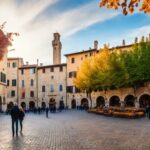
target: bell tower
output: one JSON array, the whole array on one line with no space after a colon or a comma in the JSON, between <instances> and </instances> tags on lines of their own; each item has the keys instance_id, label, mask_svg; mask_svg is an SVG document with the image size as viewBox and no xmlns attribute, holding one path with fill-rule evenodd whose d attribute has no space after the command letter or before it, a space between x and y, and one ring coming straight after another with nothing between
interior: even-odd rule
<instances>
[{"instance_id":1,"label":"bell tower","mask_svg":"<svg viewBox=\"0 0 150 150\"><path fill-rule=\"evenodd\" d=\"M61 64L61 51L62 45L60 39L60 34L59 33L55 33L53 34L54 38L52 42L53 50L53 64Z\"/></svg>"}]
</instances>

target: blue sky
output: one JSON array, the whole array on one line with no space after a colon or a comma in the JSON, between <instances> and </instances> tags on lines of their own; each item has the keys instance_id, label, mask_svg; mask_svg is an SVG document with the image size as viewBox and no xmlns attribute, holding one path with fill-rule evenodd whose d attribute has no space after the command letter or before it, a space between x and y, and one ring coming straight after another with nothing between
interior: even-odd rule
<instances>
[{"instance_id":1,"label":"blue sky","mask_svg":"<svg viewBox=\"0 0 150 150\"><path fill-rule=\"evenodd\" d=\"M51 43L53 36L53 32L58 32L61 34L62 50L62 55L69 53L88 49L93 47L94 40L98 40L99 44L99 48L104 46L102 45L110 43L110 47L115 46L121 45L124 38L127 44L133 43L135 37L148 36L150 29L150 15L136 12L135 14L126 16L123 15L120 10L116 11L98 7L100 0L6 0L4 1L0 1L0 21L1 25L4 21L7 21L5 28L6 31L10 31L19 32L20 36L14 39L13 48L17 49L7 54L12 57L23 57L25 61L29 61L31 63L36 63L37 57L40 61L40 63L48 64L52 64L52 48ZM62 57L62 62L65 62L65 57Z\"/></svg>"}]
</instances>

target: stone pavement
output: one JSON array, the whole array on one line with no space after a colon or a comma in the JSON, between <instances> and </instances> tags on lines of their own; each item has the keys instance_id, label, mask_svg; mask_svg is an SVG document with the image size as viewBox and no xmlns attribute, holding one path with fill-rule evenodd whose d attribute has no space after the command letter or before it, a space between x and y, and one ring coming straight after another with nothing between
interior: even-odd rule
<instances>
[{"instance_id":1,"label":"stone pavement","mask_svg":"<svg viewBox=\"0 0 150 150\"><path fill-rule=\"evenodd\" d=\"M39 114L27 114L24 123L24 127L23 134L13 138L11 132L11 123L10 116L0 115L0 150L150 150L150 122L147 118L135 119L130 119L114 118L102 116L94 114L90 114L86 112L82 111L77 111L70 110L54 114L50 114L48 120L45 116L45 114L37 115Z\"/></svg>"}]
</instances>

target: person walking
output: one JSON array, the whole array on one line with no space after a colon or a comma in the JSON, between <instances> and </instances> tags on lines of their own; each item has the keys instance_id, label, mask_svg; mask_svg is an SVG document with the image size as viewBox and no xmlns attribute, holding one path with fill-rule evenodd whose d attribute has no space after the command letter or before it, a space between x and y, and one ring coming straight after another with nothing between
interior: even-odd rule
<instances>
[{"instance_id":1,"label":"person walking","mask_svg":"<svg viewBox=\"0 0 150 150\"><path fill-rule=\"evenodd\" d=\"M23 111L22 106L19 110L19 116L20 128L20 132L22 132L23 126L23 120L25 116L24 109Z\"/></svg>"},{"instance_id":2,"label":"person walking","mask_svg":"<svg viewBox=\"0 0 150 150\"><path fill-rule=\"evenodd\" d=\"M18 136L18 121L19 113L19 109L17 103L15 103L11 110L10 115L11 115L12 123L12 134L13 138L16 132L16 136Z\"/></svg>"},{"instance_id":3,"label":"person walking","mask_svg":"<svg viewBox=\"0 0 150 150\"><path fill-rule=\"evenodd\" d=\"M46 107L46 118L48 118L49 109L50 108Z\"/></svg>"}]
</instances>

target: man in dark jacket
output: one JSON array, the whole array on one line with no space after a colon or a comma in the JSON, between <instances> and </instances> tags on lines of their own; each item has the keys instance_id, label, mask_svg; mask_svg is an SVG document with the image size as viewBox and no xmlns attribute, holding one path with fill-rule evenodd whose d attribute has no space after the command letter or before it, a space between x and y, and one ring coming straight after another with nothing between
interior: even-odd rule
<instances>
[{"instance_id":1,"label":"man in dark jacket","mask_svg":"<svg viewBox=\"0 0 150 150\"><path fill-rule=\"evenodd\" d=\"M19 113L19 109L16 103L11 110L11 114L10 112L12 120L12 134L14 137L15 133L15 126L16 128L16 136L18 136L18 121Z\"/></svg>"}]
</instances>

